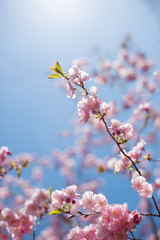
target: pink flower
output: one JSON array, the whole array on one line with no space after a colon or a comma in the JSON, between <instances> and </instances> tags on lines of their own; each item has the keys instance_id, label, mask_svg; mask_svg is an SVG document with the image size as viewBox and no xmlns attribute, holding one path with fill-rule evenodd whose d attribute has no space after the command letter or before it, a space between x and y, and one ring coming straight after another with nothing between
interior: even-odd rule
<instances>
[{"instance_id":1,"label":"pink flower","mask_svg":"<svg viewBox=\"0 0 160 240\"><path fill-rule=\"evenodd\" d=\"M65 189L60 190L62 191L57 190L53 192L52 193L52 197L51 195L52 201L52 203L51 203L53 210L61 208L64 208L68 205L66 204L70 204L70 203L74 205L77 203L76 200L77 199L81 196L80 194L76 193L77 189L77 186L76 185L73 185L69 186Z\"/></svg>"},{"instance_id":2,"label":"pink flower","mask_svg":"<svg viewBox=\"0 0 160 240\"><path fill-rule=\"evenodd\" d=\"M110 125L109 129L112 133L114 137L115 135L116 140L119 142L127 141L131 139L133 135L133 126L131 124L127 123L120 122L120 121L115 119L111 119L111 127Z\"/></svg>"},{"instance_id":3,"label":"pink flower","mask_svg":"<svg viewBox=\"0 0 160 240\"><path fill-rule=\"evenodd\" d=\"M96 229L94 224L90 224L89 226L86 226L83 228L84 240L87 239L85 240L93 239L91 240L96 240Z\"/></svg>"},{"instance_id":4,"label":"pink flower","mask_svg":"<svg viewBox=\"0 0 160 240\"><path fill-rule=\"evenodd\" d=\"M70 187L69 185L66 189L62 189L63 192L65 197L68 199L69 199L70 202L78 198L80 198L81 195L76 193L77 189L77 186L75 185L71 185Z\"/></svg>"},{"instance_id":5,"label":"pink flower","mask_svg":"<svg viewBox=\"0 0 160 240\"><path fill-rule=\"evenodd\" d=\"M2 208L1 215L2 218L0 219L5 222L8 226L13 227L17 226L18 220L18 216L13 210L8 208L4 208L3 210Z\"/></svg>"},{"instance_id":6,"label":"pink flower","mask_svg":"<svg viewBox=\"0 0 160 240\"><path fill-rule=\"evenodd\" d=\"M95 75L94 83L95 82L100 84L104 84L102 85L106 84L107 80L107 78L106 74L99 74Z\"/></svg>"},{"instance_id":7,"label":"pink flower","mask_svg":"<svg viewBox=\"0 0 160 240\"><path fill-rule=\"evenodd\" d=\"M131 180L132 185L133 189L139 192L143 187L145 182L146 182L146 179L145 178L141 176L137 176L137 177Z\"/></svg>"},{"instance_id":8,"label":"pink flower","mask_svg":"<svg viewBox=\"0 0 160 240\"><path fill-rule=\"evenodd\" d=\"M153 94L158 88L158 84L156 82L152 82L148 84L147 88L149 91L149 92Z\"/></svg>"},{"instance_id":9,"label":"pink flower","mask_svg":"<svg viewBox=\"0 0 160 240\"><path fill-rule=\"evenodd\" d=\"M141 222L142 218L142 215L141 217L140 212L139 214L137 210L135 210L130 213L133 215L133 221L135 225L137 225Z\"/></svg>"},{"instance_id":10,"label":"pink flower","mask_svg":"<svg viewBox=\"0 0 160 240\"><path fill-rule=\"evenodd\" d=\"M109 240L110 239L106 237L106 235L108 232L108 230L105 224L100 223L102 222L97 222L99 223L96 225L97 233L98 240L99 239Z\"/></svg>"},{"instance_id":11,"label":"pink flower","mask_svg":"<svg viewBox=\"0 0 160 240\"><path fill-rule=\"evenodd\" d=\"M125 157L121 158L121 160L119 160L115 163L114 168L116 172L125 172L128 168L129 163L129 159Z\"/></svg>"},{"instance_id":12,"label":"pink flower","mask_svg":"<svg viewBox=\"0 0 160 240\"><path fill-rule=\"evenodd\" d=\"M144 150L144 148L146 144L146 142L142 139L137 143L137 147L140 151Z\"/></svg>"},{"instance_id":13,"label":"pink flower","mask_svg":"<svg viewBox=\"0 0 160 240\"><path fill-rule=\"evenodd\" d=\"M138 162L139 157L142 155L141 151L139 150L135 147L136 148L134 148L128 153L129 155L132 159L133 160L136 162Z\"/></svg>"},{"instance_id":14,"label":"pink flower","mask_svg":"<svg viewBox=\"0 0 160 240\"><path fill-rule=\"evenodd\" d=\"M91 80L89 74L83 71L80 71L79 76L80 82L90 81Z\"/></svg>"},{"instance_id":15,"label":"pink flower","mask_svg":"<svg viewBox=\"0 0 160 240\"><path fill-rule=\"evenodd\" d=\"M136 98L135 93L131 92L130 92L126 95L125 95L123 99L124 103L124 108L128 109L129 108L133 106L134 104L135 102L136 104Z\"/></svg>"},{"instance_id":16,"label":"pink flower","mask_svg":"<svg viewBox=\"0 0 160 240\"><path fill-rule=\"evenodd\" d=\"M24 239L24 234L28 234L29 235L32 231L33 227L35 224L36 217L34 216L22 214L19 214L19 222L15 228L11 228L10 231L10 233L13 239L17 239L22 240Z\"/></svg>"},{"instance_id":17,"label":"pink flower","mask_svg":"<svg viewBox=\"0 0 160 240\"><path fill-rule=\"evenodd\" d=\"M147 111L145 112L150 113L151 109L151 106L149 102L144 102L139 104L137 109L134 110L134 113L137 114L141 113L143 111Z\"/></svg>"},{"instance_id":18,"label":"pink flower","mask_svg":"<svg viewBox=\"0 0 160 240\"><path fill-rule=\"evenodd\" d=\"M115 119L111 119L111 127L108 128L113 132L117 132L119 129L121 125L121 122L120 121Z\"/></svg>"},{"instance_id":19,"label":"pink flower","mask_svg":"<svg viewBox=\"0 0 160 240\"><path fill-rule=\"evenodd\" d=\"M100 64L100 68L103 70L110 70L112 66L112 62L110 61L111 60L105 59L101 61Z\"/></svg>"},{"instance_id":20,"label":"pink flower","mask_svg":"<svg viewBox=\"0 0 160 240\"><path fill-rule=\"evenodd\" d=\"M78 226L74 227L76 228L71 229L69 233L67 235L67 240L82 240L83 239L82 236L83 238L83 233L82 229Z\"/></svg>"},{"instance_id":21,"label":"pink flower","mask_svg":"<svg viewBox=\"0 0 160 240\"><path fill-rule=\"evenodd\" d=\"M89 211L93 211L96 204L95 194L94 193L90 191L86 191L83 195L81 201L80 199L80 204L82 207L83 208Z\"/></svg>"},{"instance_id":22,"label":"pink flower","mask_svg":"<svg viewBox=\"0 0 160 240\"><path fill-rule=\"evenodd\" d=\"M73 59L72 62L73 65L77 65L80 69L82 69L86 68L89 63L89 60L84 58L80 59L82 58L75 58L77 59Z\"/></svg>"},{"instance_id":23,"label":"pink flower","mask_svg":"<svg viewBox=\"0 0 160 240\"><path fill-rule=\"evenodd\" d=\"M67 240L88 240L92 239L94 240L98 239L96 237L96 226L93 224L88 225L90 226L86 226L83 228L81 228L77 226L71 230L70 231L67 235Z\"/></svg>"},{"instance_id":24,"label":"pink flower","mask_svg":"<svg viewBox=\"0 0 160 240\"><path fill-rule=\"evenodd\" d=\"M127 123L120 126L122 127L120 128L122 131L123 136L127 141L131 139L133 135L133 126L131 124Z\"/></svg>"},{"instance_id":25,"label":"pink flower","mask_svg":"<svg viewBox=\"0 0 160 240\"><path fill-rule=\"evenodd\" d=\"M96 156L94 154L90 153L88 153L85 157L84 164L85 168L93 167L95 165L96 161Z\"/></svg>"},{"instance_id":26,"label":"pink flower","mask_svg":"<svg viewBox=\"0 0 160 240\"><path fill-rule=\"evenodd\" d=\"M57 190L51 193L53 194L51 196L52 200L52 206L53 210L61 208L65 207L64 206L64 193L61 191Z\"/></svg>"},{"instance_id":27,"label":"pink flower","mask_svg":"<svg viewBox=\"0 0 160 240\"><path fill-rule=\"evenodd\" d=\"M38 215L38 212L37 203L32 200L28 199L30 200L26 200L25 205L25 210L27 214Z\"/></svg>"},{"instance_id":28,"label":"pink flower","mask_svg":"<svg viewBox=\"0 0 160 240\"><path fill-rule=\"evenodd\" d=\"M122 67L124 68L120 68L118 72L120 76L121 77L127 80L128 81L130 81L136 79L136 77L137 77L135 72L133 68L126 68Z\"/></svg>"},{"instance_id":29,"label":"pink flower","mask_svg":"<svg viewBox=\"0 0 160 240\"><path fill-rule=\"evenodd\" d=\"M101 194L96 194L95 197L95 201L96 203L94 209L96 212L101 212L105 209L107 204L107 200L105 196Z\"/></svg>"},{"instance_id":30,"label":"pink flower","mask_svg":"<svg viewBox=\"0 0 160 240\"><path fill-rule=\"evenodd\" d=\"M89 111L90 113L90 109L88 107L87 102L87 98L84 98L80 101L79 102L77 106L78 108L78 113L80 116L80 120L81 124L85 124L88 120L90 116Z\"/></svg>"},{"instance_id":31,"label":"pink flower","mask_svg":"<svg viewBox=\"0 0 160 240\"><path fill-rule=\"evenodd\" d=\"M74 99L76 96L73 85L72 84L70 80L68 80L67 83L67 97L70 98L70 97Z\"/></svg>"},{"instance_id":32,"label":"pink flower","mask_svg":"<svg viewBox=\"0 0 160 240\"><path fill-rule=\"evenodd\" d=\"M147 182L145 178L141 176L140 176L136 177L137 178L131 180L132 186L134 189L135 190L139 193L139 195L143 197L150 198L152 197L153 189L152 185L148 183Z\"/></svg>"},{"instance_id":33,"label":"pink flower","mask_svg":"<svg viewBox=\"0 0 160 240\"><path fill-rule=\"evenodd\" d=\"M38 181L39 179L40 181L43 177L43 168L39 166L34 166L36 167L32 168L32 178Z\"/></svg>"},{"instance_id":34,"label":"pink flower","mask_svg":"<svg viewBox=\"0 0 160 240\"><path fill-rule=\"evenodd\" d=\"M155 179L155 183L154 184L155 188L160 188L160 177Z\"/></svg>"},{"instance_id":35,"label":"pink flower","mask_svg":"<svg viewBox=\"0 0 160 240\"><path fill-rule=\"evenodd\" d=\"M10 195L11 193L10 194L10 189L7 187L4 186L0 187L0 199L7 200L7 199Z\"/></svg>"},{"instance_id":36,"label":"pink flower","mask_svg":"<svg viewBox=\"0 0 160 240\"><path fill-rule=\"evenodd\" d=\"M146 144L146 142L145 141L141 139L140 142L139 141L135 147L133 147L133 149L128 153L129 155L132 159L133 160L136 162L140 161L139 160L139 156L140 158L142 156L142 152L140 151L144 150L144 148Z\"/></svg>"},{"instance_id":37,"label":"pink flower","mask_svg":"<svg viewBox=\"0 0 160 240\"><path fill-rule=\"evenodd\" d=\"M90 88L90 92L94 95L97 95L98 90L97 87L93 86Z\"/></svg>"},{"instance_id":38,"label":"pink flower","mask_svg":"<svg viewBox=\"0 0 160 240\"><path fill-rule=\"evenodd\" d=\"M34 223L35 225L36 217L34 216L28 215L23 211L18 211L11 209L6 208L1 211L1 223L5 222L4 223L4 225L9 234L12 238L13 239L23 240L24 238L24 234L30 234L32 230Z\"/></svg>"},{"instance_id":39,"label":"pink flower","mask_svg":"<svg viewBox=\"0 0 160 240\"><path fill-rule=\"evenodd\" d=\"M160 71L155 71L154 70L153 75L155 78L155 79L159 80L160 78Z\"/></svg>"},{"instance_id":40,"label":"pink flower","mask_svg":"<svg viewBox=\"0 0 160 240\"><path fill-rule=\"evenodd\" d=\"M36 188L35 190L34 188L34 192L33 192L28 200L26 200L25 205L25 209L26 213L34 215L39 215L39 213L43 213L42 214L46 212L46 209L48 209L50 201L50 194L48 190Z\"/></svg>"},{"instance_id":41,"label":"pink flower","mask_svg":"<svg viewBox=\"0 0 160 240\"><path fill-rule=\"evenodd\" d=\"M71 81L72 81L77 78L77 77L79 73L79 67L77 65L73 65L72 68L71 67L68 71L69 73L69 77Z\"/></svg>"},{"instance_id":42,"label":"pink flower","mask_svg":"<svg viewBox=\"0 0 160 240\"><path fill-rule=\"evenodd\" d=\"M102 102L100 106L100 111L102 115L106 115L107 111L111 109L111 104L107 104L106 102Z\"/></svg>"},{"instance_id":43,"label":"pink flower","mask_svg":"<svg viewBox=\"0 0 160 240\"><path fill-rule=\"evenodd\" d=\"M127 204L126 203L122 205L121 204L117 204L107 205L105 210L102 211L102 214L96 227L97 231L97 236L101 239L113 239L117 240L119 239L123 239L127 240L128 239L128 235L127 231L132 231L135 227L141 220L141 218L140 214L136 211L131 213L129 212Z\"/></svg>"},{"instance_id":44,"label":"pink flower","mask_svg":"<svg viewBox=\"0 0 160 240\"><path fill-rule=\"evenodd\" d=\"M146 182L143 186L143 187L139 192L140 196L148 198L151 198L153 193L153 189L152 185Z\"/></svg>"},{"instance_id":45,"label":"pink flower","mask_svg":"<svg viewBox=\"0 0 160 240\"><path fill-rule=\"evenodd\" d=\"M154 122L154 126L159 130L160 130L160 115L159 118L158 116Z\"/></svg>"},{"instance_id":46,"label":"pink flower","mask_svg":"<svg viewBox=\"0 0 160 240\"><path fill-rule=\"evenodd\" d=\"M85 96L87 97L83 97L82 100L80 100L77 107L78 107L78 112L81 118L80 117L80 122L83 124L85 124L88 120L90 116L90 111L93 114L97 114L98 110L99 111L101 103L102 103L102 100L101 99L96 97L94 98L91 96Z\"/></svg>"},{"instance_id":47,"label":"pink flower","mask_svg":"<svg viewBox=\"0 0 160 240\"><path fill-rule=\"evenodd\" d=\"M11 155L11 151L7 148L9 147L3 146L0 148L0 167L2 167L5 160L6 160L8 154L10 156Z\"/></svg>"},{"instance_id":48,"label":"pink flower","mask_svg":"<svg viewBox=\"0 0 160 240\"><path fill-rule=\"evenodd\" d=\"M76 65L73 65L72 68L69 69L69 74L68 76L71 81L71 82L81 85L81 83L82 83L88 80L91 80L89 74L88 74L85 72L79 69L80 68Z\"/></svg>"},{"instance_id":49,"label":"pink flower","mask_svg":"<svg viewBox=\"0 0 160 240\"><path fill-rule=\"evenodd\" d=\"M59 236L58 236L59 234L59 231L57 231L57 228L55 227L54 229L52 226L48 226L50 227L47 227L43 230L40 232L40 236L38 236L37 240L59 240ZM58 232L58 235L55 233Z\"/></svg>"}]
</instances>

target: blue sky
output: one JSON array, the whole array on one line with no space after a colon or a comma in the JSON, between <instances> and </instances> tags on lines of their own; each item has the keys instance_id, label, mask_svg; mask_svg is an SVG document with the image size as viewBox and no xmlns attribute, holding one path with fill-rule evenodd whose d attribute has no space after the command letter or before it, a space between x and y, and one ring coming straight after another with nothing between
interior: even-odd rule
<instances>
[{"instance_id":1,"label":"blue sky","mask_svg":"<svg viewBox=\"0 0 160 240\"><path fill-rule=\"evenodd\" d=\"M159 27L157 17L143 1L135 0L103 0L99 1L95 0L29 0L27 1L15 0L0 1L0 23L1 27L0 50L1 89L0 100L1 116L0 133L0 144L9 146L13 153L25 152L36 152L41 156L49 153L53 147L60 146L61 143L57 137L58 132L63 128L69 127L69 118L76 110L76 106L69 100L67 100L65 94L60 91L54 86L53 82L47 79L49 72L49 67L53 65L57 59L66 71L70 65L73 58L90 56L90 52L93 47L99 46L107 53L115 54L121 41L127 33L132 36L137 48L146 52L151 57L159 58L160 46L159 42L160 38L158 31Z\"/></svg>"}]
</instances>

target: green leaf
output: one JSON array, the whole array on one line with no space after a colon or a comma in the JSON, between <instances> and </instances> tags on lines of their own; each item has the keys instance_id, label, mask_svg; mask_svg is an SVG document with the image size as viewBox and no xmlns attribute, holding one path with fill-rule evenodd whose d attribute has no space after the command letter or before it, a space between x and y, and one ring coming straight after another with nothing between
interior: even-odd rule
<instances>
[{"instance_id":1,"label":"green leaf","mask_svg":"<svg viewBox=\"0 0 160 240\"><path fill-rule=\"evenodd\" d=\"M25 160L25 161L22 166L24 168L28 167L28 164L29 160Z\"/></svg>"},{"instance_id":2,"label":"green leaf","mask_svg":"<svg viewBox=\"0 0 160 240\"><path fill-rule=\"evenodd\" d=\"M62 213L64 211L61 209L57 209L52 211L48 214L50 215L53 215Z\"/></svg>"},{"instance_id":3,"label":"green leaf","mask_svg":"<svg viewBox=\"0 0 160 240\"><path fill-rule=\"evenodd\" d=\"M50 196L51 196L53 188L51 187L50 186L49 191Z\"/></svg>"},{"instance_id":4,"label":"green leaf","mask_svg":"<svg viewBox=\"0 0 160 240\"><path fill-rule=\"evenodd\" d=\"M59 74L51 74L51 75L47 77L51 79L54 78L61 78L61 75Z\"/></svg>"},{"instance_id":5,"label":"green leaf","mask_svg":"<svg viewBox=\"0 0 160 240\"><path fill-rule=\"evenodd\" d=\"M62 73L63 73L62 69L58 61L56 61L56 70L57 68L59 72L60 71Z\"/></svg>"},{"instance_id":6,"label":"green leaf","mask_svg":"<svg viewBox=\"0 0 160 240\"><path fill-rule=\"evenodd\" d=\"M55 67L51 68L50 69L55 72L63 76L65 76L61 67L58 61L56 61L56 63Z\"/></svg>"},{"instance_id":7,"label":"green leaf","mask_svg":"<svg viewBox=\"0 0 160 240\"><path fill-rule=\"evenodd\" d=\"M10 161L10 164L12 168L16 168L16 163L14 161Z\"/></svg>"},{"instance_id":8,"label":"green leaf","mask_svg":"<svg viewBox=\"0 0 160 240\"><path fill-rule=\"evenodd\" d=\"M20 168L18 169L17 170L17 177L20 178L21 177L21 173L22 169Z\"/></svg>"},{"instance_id":9,"label":"green leaf","mask_svg":"<svg viewBox=\"0 0 160 240\"><path fill-rule=\"evenodd\" d=\"M47 208L47 203L45 202L43 202L42 205L44 208Z\"/></svg>"}]
</instances>

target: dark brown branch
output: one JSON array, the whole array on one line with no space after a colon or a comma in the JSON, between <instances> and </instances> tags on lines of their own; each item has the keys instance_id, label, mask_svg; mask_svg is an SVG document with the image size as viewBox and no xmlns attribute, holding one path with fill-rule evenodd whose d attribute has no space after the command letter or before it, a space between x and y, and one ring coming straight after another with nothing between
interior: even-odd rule
<instances>
[{"instance_id":1,"label":"dark brown branch","mask_svg":"<svg viewBox=\"0 0 160 240\"><path fill-rule=\"evenodd\" d=\"M121 153L131 161L133 166L134 166L135 170L137 171L140 176L142 176L141 172L140 171L131 157L127 155L123 149L122 149L120 145L116 140L109 130L108 125L107 127L107 122L105 120L103 115L99 112L100 116L101 116L101 120L102 120L105 126L108 133L111 137L118 147ZM155 199L153 195L152 194L152 199L156 208L158 212L160 218L160 211L157 204Z\"/></svg>"},{"instance_id":2,"label":"dark brown branch","mask_svg":"<svg viewBox=\"0 0 160 240\"><path fill-rule=\"evenodd\" d=\"M74 217L76 217L83 216L85 218L89 217L87 216L92 216L97 214L101 214L101 212L97 212L87 213L82 213L81 211L77 210L78 215L74 214L69 211L64 213L69 214L71 215L67 218L70 219Z\"/></svg>"},{"instance_id":3,"label":"dark brown branch","mask_svg":"<svg viewBox=\"0 0 160 240\"><path fill-rule=\"evenodd\" d=\"M140 215L145 216L149 216L160 217L158 214L148 213L140 213Z\"/></svg>"},{"instance_id":4,"label":"dark brown branch","mask_svg":"<svg viewBox=\"0 0 160 240\"><path fill-rule=\"evenodd\" d=\"M152 228L155 238L155 240L159 240L158 234L158 230L155 222L153 218L153 216L149 215L151 216L149 216ZM152 209L152 206L149 200L148 203L148 209L151 213Z\"/></svg>"},{"instance_id":5,"label":"dark brown branch","mask_svg":"<svg viewBox=\"0 0 160 240\"><path fill-rule=\"evenodd\" d=\"M132 231L130 231L131 234L133 238L128 237L128 239L135 240L141 240L143 239L139 239L135 238L135 237Z\"/></svg>"},{"instance_id":6,"label":"dark brown branch","mask_svg":"<svg viewBox=\"0 0 160 240\"><path fill-rule=\"evenodd\" d=\"M121 147L120 145L116 140L109 130L109 129L105 120L103 116L101 114L101 118L103 122L105 125L106 129L108 133L111 137L118 147L120 151L120 153L121 151L123 155L129 159L132 163L132 164L136 170L139 174L141 177L142 175L140 171L137 167L136 165L130 156L127 155Z\"/></svg>"}]
</instances>

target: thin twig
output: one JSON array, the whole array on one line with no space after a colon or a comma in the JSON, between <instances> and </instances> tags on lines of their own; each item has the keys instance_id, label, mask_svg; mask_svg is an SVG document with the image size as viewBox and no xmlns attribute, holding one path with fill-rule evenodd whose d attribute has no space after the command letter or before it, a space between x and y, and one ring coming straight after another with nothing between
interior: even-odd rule
<instances>
[{"instance_id":1,"label":"thin twig","mask_svg":"<svg viewBox=\"0 0 160 240\"><path fill-rule=\"evenodd\" d=\"M142 175L140 171L137 167L136 165L130 156L127 155L121 147L120 145L116 140L109 130L109 129L105 120L103 116L101 114L101 118L103 122L105 125L106 129L108 133L111 137L118 147L120 151L121 152L123 152L121 153L131 161L133 166L134 166L136 170L139 174L141 177Z\"/></svg>"},{"instance_id":2,"label":"thin twig","mask_svg":"<svg viewBox=\"0 0 160 240\"><path fill-rule=\"evenodd\" d=\"M158 214L148 213L140 213L140 215L145 216L149 216L160 217Z\"/></svg>"},{"instance_id":3,"label":"thin twig","mask_svg":"<svg viewBox=\"0 0 160 240\"><path fill-rule=\"evenodd\" d=\"M159 240L158 234L158 230L155 222L153 218L153 216L149 215L151 216L149 216L152 228L155 238L155 240ZM152 206L150 202L148 200L148 210L151 211L152 211Z\"/></svg>"},{"instance_id":4,"label":"thin twig","mask_svg":"<svg viewBox=\"0 0 160 240\"><path fill-rule=\"evenodd\" d=\"M140 176L142 176L142 175L140 171L131 157L127 155L123 149L122 149L120 145L116 140L109 130L108 125L107 127L107 122L105 120L103 115L99 112L100 116L101 116L101 120L102 120L105 126L108 133L111 137L118 147L121 153L126 157L132 162L132 164ZM155 199L153 195L152 194L152 199L156 208L158 212L160 218L160 211L157 204Z\"/></svg>"},{"instance_id":5,"label":"thin twig","mask_svg":"<svg viewBox=\"0 0 160 240\"><path fill-rule=\"evenodd\" d=\"M141 240L143 239L139 239L135 238L135 237L132 231L130 231L131 234L133 238L128 237L128 239L135 240Z\"/></svg>"},{"instance_id":6,"label":"thin twig","mask_svg":"<svg viewBox=\"0 0 160 240\"><path fill-rule=\"evenodd\" d=\"M132 236L134 240L135 238L135 237L132 231L130 231L130 232Z\"/></svg>"},{"instance_id":7,"label":"thin twig","mask_svg":"<svg viewBox=\"0 0 160 240\"><path fill-rule=\"evenodd\" d=\"M35 238L36 236L35 237L36 231L41 222L42 218L41 216L39 219L39 220L36 225L33 231L33 240L37 239Z\"/></svg>"},{"instance_id":8,"label":"thin twig","mask_svg":"<svg viewBox=\"0 0 160 240\"><path fill-rule=\"evenodd\" d=\"M88 218L86 217L91 216L98 214L101 214L101 212L85 213L82 213L82 212L78 210L77 212L78 214L77 215L70 212L70 211L64 213L69 214L71 215L67 218L70 219L74 217L84 216L84 218Z\"/></svg>"}]
</instances>

